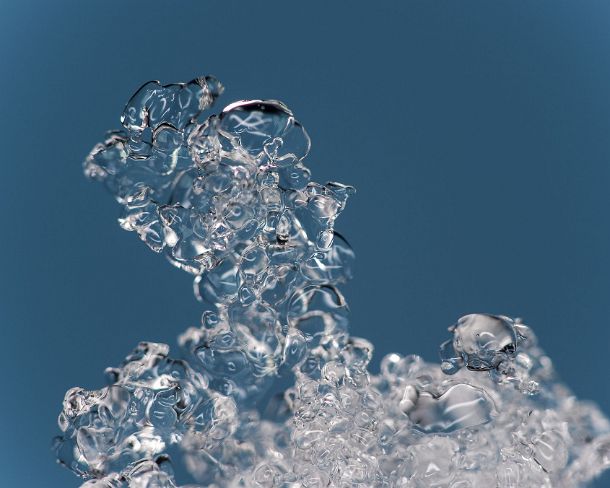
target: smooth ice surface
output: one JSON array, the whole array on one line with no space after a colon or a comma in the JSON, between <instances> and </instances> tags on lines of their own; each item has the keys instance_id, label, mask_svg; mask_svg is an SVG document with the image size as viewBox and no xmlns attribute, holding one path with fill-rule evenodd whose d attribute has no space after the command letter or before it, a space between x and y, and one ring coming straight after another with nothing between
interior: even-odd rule
<instances>
[{"instance_id":1,"label":"smooth ice surface","mask_svg":"<svg viewBox=\"0 0 610 488\"><path fill-rule=\"evenodd\" d=\"M539 347L532 330L519 320L487 314L468 314L448 329L452 336L441 346L441 365L427 363L417 356L386 355L379 376L367 371L374 347L366 340L348 336L348 308L338 286L351 276L352 249L333 227L354 189L338 183L317 184L303 161L311 147L308 135L286 106L275 100L237 101L215 115L207 112L224 89L214 77L202 77L185 84L146 83L130 98L121 118L123 127L95 146L85 162L85 175L103 183L123 207L120 224L176 266L194 275L194 295L203 303L202 324L181 334L179 358L172 358L165 344L140 343L120 367L107 369L108 386L94 392L75 387L66 393L55 444L59 461L87 480L83 486L105 487L248 486L275 487L374 486L420 487L533 486L580 487L610 465L610 424L594 405L576 400L555 376L551 361Z\"/></svg>"}]
</instances>

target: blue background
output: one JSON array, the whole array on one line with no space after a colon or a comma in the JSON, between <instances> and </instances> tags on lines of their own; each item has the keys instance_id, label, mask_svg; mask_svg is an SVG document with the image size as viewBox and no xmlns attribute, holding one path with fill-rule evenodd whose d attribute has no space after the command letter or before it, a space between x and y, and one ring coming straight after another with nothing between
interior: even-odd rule
<instances>
[{"instance_id":1,"label":"blue background","mask_svg":"<svg viewBox=\"0 0 610 488\"><path fill-rule=\"evenodd\" d=\"M77 385L93 388L103 384L103 368L117 364L140 339L173 343L178 333L197 322L201 311L191 294L190 278L154 254L116 224L119 208L102 188L83 179L80 162L107 129L119 126L118 117L129 95L145 80L186 81L205 72L217 75L227 87L224 103L241 98L277 98L286 102L308 129L314 143L309 162L317 181L338 180L359 188L337 227L349 239L358 255L355 281L344 289L351 304L353 334L369 338L376 346L376 361L387 352L418 353L434 361L448 325L465 313L483 311L520 316L533 326L560 373L579 397L594 399L610 413L608 366L610 301L610 191L610 4L606 1L436 1L314 2L202 0L177 2L112 0L103 2L4 0L0 3L0 141L2 145L0 185L0 319L3 369L0 408L2 487L77 487L77 479L54 464L49 448L65 389Z\"/></svg>"}]
</instances>

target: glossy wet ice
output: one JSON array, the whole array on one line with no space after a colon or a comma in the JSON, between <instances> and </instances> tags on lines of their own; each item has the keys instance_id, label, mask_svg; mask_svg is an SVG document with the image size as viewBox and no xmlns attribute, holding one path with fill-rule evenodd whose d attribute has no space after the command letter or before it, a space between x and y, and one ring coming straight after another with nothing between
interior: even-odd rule
<instances>
[{"instance_id":1,"label":"glossy wet ice","mask_svg":"<svg viewBox=\"0 0 610 488\"><path fill-rule=\"evenodd\" d=\"M577 400L555 376L550 359L542 352L530 327L508 317L474 313L457 320L441 350L441 364L428 364L417 356L386 355L380 375L371 375L367 369L374 348L368 341L348 335L348 308L338 286L350 277L354 255L347 241L334 231L334 224L355 189L338 183L316 184L303 162L311 143L305 130L281 101L258 100L234 102L216 115L208 111L224 89L214 77L202 77L185 84L165 85L149 81L130 99L121 117L122 127L93 148L84 165L87 176L104 184L122 206L121 227L136 233L147 246L193 276L195 297L202 302L201 327L188 329L179 337L180 350L174 358L165 344L140 343L120 367L107 369L108 386L92 392L76 387L66 392L55 445L59 461L84 479L87 487L332 487L581 487L610 464L610 424L594 405Z\"/></svg>"}]
</instances>

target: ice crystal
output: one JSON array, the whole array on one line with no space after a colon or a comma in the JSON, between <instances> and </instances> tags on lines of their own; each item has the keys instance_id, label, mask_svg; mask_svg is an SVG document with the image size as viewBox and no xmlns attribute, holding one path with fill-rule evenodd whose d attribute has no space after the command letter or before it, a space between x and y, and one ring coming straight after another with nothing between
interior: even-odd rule
<instances>
[{"instance_id":1,"label":"ice crystal","mask_svg":"<svg viewBox=\"0 0 610 488\"><path fill-rule=\"evenodd\" d=\"M194 275L194 295L205 304L200 327L189 329L179 337L180 357L172 360L165 344L140 343L119 368L107 369L108 386L95 391L73 388L65 395L55 446L59 461L86 480L82 486L99 488L252 487L515 487L581 487L610 465L610 424L594 405L577 400L556 377L550 360L541 350L531 329L518 320L486 314L466 315L449 329L453 337L441 345L441 365L426 363L420 357L391 354L383 358L379 375L367 371L374 347L366 340L348 336L347 305L337 286L350 277L353 251L333 227L354 188L337 183L316 184L303 162L311 146L307 133L286 106L270 99L233 102L217 115L207 113L224 88L214 77L202 77L185 84L145 83L129 101L121 117L122 127L93 148L84 165L86 176L103 183L123 207L120 226L136 233L153 251L164 254L172 264Z\"/></svg>"}]
</instances>

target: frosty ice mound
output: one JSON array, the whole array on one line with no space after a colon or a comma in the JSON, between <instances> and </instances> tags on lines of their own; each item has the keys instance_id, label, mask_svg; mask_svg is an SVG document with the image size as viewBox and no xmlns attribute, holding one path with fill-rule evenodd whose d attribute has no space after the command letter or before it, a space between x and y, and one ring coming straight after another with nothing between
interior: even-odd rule
<instances>
[{"instance_id":1,"label":"frosty ice mound","mask_svg":"<svg viewBox=\"0 0 610 488\"><path fill-rule=\"evenodd\" d=\"M218 80L208 76L183 84L147 83L129 100L121 119L123 127L94 148L85 161L85 175L104 184L123 207L120 226L136 233L153 251L164 254L172 264L194 275L195 296L204 304L201 327L189 329L180 338L180 358L172 358L165 344L140 343L119 368L107 369L109 385L93 392L74 387L65 395L55 446L59 461L85 480L83 486L100 488L243 487L581 487L610 465L610 424L594 405L576 400L554 375L552 365L527 326L508 317L479 314L464 316L450 330L452 337L441 346L442 365L426 363L417 356L386 355L378 377L366 371L374 347L365 340L348 336L347 305L337 286L350 277L353 252L333 226L354 188L337 183L315 184L303 162L311 145L306 132L285 105L277 101L239 101L215 115L206 113L223 90Z\"/></svg>"}]
</instances>

